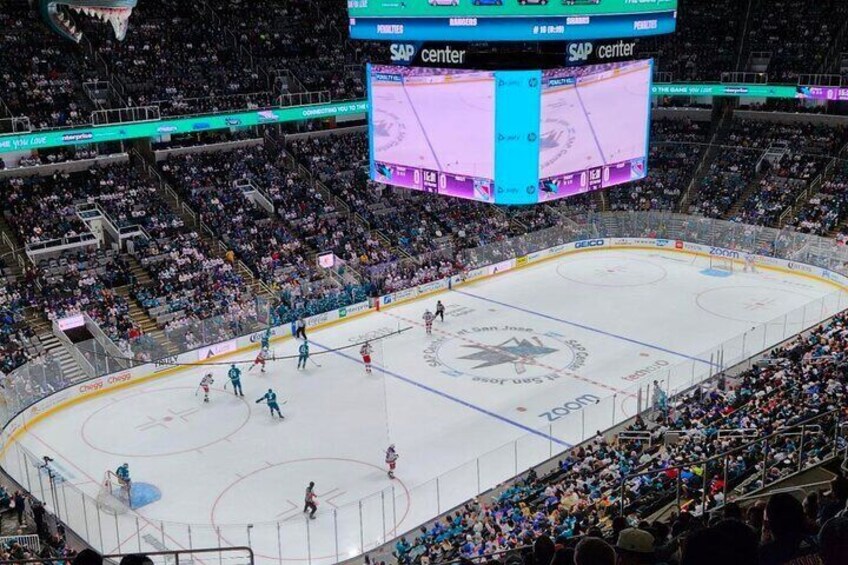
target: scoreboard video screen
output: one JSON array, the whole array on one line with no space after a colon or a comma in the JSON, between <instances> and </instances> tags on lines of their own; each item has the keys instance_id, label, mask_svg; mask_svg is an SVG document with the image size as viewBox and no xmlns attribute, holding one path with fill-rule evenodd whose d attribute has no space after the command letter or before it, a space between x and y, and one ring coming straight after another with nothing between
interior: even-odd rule
<instances>
[{"instance_id":1,"label":"scoreboard video screen","mask_svg":"<svg viewBox=\"0 0 848 565\"><path fill-rule=\"evenodd\" d=\"M353 39L432 41L560 41L645 36L672 33L675 28L678 0L348 0L349 28Z\"/></svg>"},{"instance_id":2,"label":"scoreboard video screen","mask_svg":"<svg viewBox=\"0 0 848 565\"><path fill-rule=\"evenodd\" d=\"M544 71L483 71L374 65L368 67L370 168L372 180L399 187L498 204L533 204L571 196L645 178L647 169L652 60L642 60Z\"/></svg>"}]
</instances>

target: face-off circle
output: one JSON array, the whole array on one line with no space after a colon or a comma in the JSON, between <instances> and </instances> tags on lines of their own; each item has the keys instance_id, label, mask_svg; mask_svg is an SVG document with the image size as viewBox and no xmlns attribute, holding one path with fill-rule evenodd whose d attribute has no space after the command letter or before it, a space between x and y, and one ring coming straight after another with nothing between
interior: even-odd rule
<instances>
[{"instance_id":1,"label":"face-off circle","mask_svg":"<svg viewBox=\"0 0 848 565\"><path fill-rule=\"evenodd\" d=\"M141 391L124 397L102 407L90 414L83 424L81 434L83 441L92 449L112 455L131 458L168 456L202 449L226 440L240 431L247 423L250 417L249 405L229 393L216 389L210 390L210 403L203 403L202 398L191 393L196 387L170 387L170 388ZM136 421L126 422L128 414L138 414ZM129 411L127 405L133 405Z\"/></svg>"},{"instance_id":2,"label":"face-off circle","mask_svg":"<svg viewBox=\"0 0 848 565\"><path fill-rule=\"evenodd\" d=\"M459 331L453 336L439 337L430 342L424 352L424 360L429 366L440 369L448 377L469 379L480 383L503 384L542 384L556 380L583 366L588 355L585 347L577 341L555 331L541 332L529 327L504 325L500 326L474 327Z\"/></svg>"},{"instance_id":3,"label":"face-off circle","mask_svg":"<svg viewBox=\"0 0 848 565\"><path fill-rule=\"evenodd\" d=\"M392 537L403 533L403 524L410 510L411 500L409 489L399 477L387 482L385 468L360 460L336 457L315 457L265 464L239 477L223 489L213 504L210 517L213 528L220 531L221 540L231 545L240 543L248 525L223 525L218 516L239 515L244 507L256 509L257 513L250 527L254 533L252 546L256 556L268 559L291 561L335 559L334 545L337 540L342 549L359 545L361 522L384 523L386 536ZM290 555L285 544L278 548L276 531L279 524L279 537L283 540L306 535L307 514L304 510L305 489L309 482L314 482L319 518L308 522L313 544L313 554ZM352 491L336 486L340 477L355 478L347 483L361 485L360 489ZM382 538L383 530L362 532L366 545L376 543L376 536Z\"/></svg>"},{"instance_id":4,"label":"face-off circle","mask_svg":"<svg viewBox=\"0 0 848 565\"><path fill-rule=\"evenodd\" d=\"M760 286L727 286L707 290L700 293L696 296L696 304L702 310L721 318L740 322L755 323L763 323L773 320L789 309L800 307L813 301L815 297L806 295L795 290L789 290L777 288L764 288ZM797 322L802 321L800 314Z\"/></svg>"},{"instance_id":5,"label":"face-off circle","mask_svg":"<svg viewBox=\"0 0 848 565\"><path fill-rule=\"evenodd\" d=\"M569 281L592 286L613 287L630 287L650 285L664 280L667 276L667 272L665 268L649 261L626 258L615 255L602 255L564 261L557 266L557 273L560 277Z\"/></svg>"}]
</instances>

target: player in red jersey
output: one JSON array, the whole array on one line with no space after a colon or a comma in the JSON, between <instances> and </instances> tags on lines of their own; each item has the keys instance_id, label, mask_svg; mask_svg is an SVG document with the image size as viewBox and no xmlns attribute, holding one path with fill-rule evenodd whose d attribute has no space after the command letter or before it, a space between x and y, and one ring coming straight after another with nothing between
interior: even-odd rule
<instances>
[{"instance_id":1,"label":"player in red jersey","mask_svg":"<svg viewBox=\"0 0 848 565\"><path fill-rule=\"evenodd\" d=\"M372 373L371 362L372 364L371 356L373 349L369 342L365 342L360 349L360 354L366 369L366 373L370 374Z\"/></svg>"}]
</instances>

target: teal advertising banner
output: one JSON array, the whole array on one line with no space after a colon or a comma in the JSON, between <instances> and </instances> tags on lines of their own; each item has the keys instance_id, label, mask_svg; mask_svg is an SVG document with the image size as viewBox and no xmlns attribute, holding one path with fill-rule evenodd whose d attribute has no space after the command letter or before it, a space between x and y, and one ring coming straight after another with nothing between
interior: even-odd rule
<instances>
[{"instance_id":1,"label":"teal advertising banner","mask_svg":"<svg viewBox=\"0 0 848 565\"><path fill-rule=\"evenodd\" d=\"M0 135L0 153L85 144L213 130L318 119L367 113L368 107L367 99L345 102L304 106L186 118L178 118L104 126L42 131ZM800 87L793 85L694 83L654 83L651 92L653 96L703 96L798 99L819 100L848 100L848 90L826 87Z\"/></svg>"},{"instance_id":2,"label":"teal advertising banner","mask_svg":"<svg viewBox=\"0 0 848 565\"><path fill-rule=\"evenodd\" d=\"M291 107L229 114L221 114L189 118L179 118L146 122L60 130L55 130L5 135L0 136L0 153L112 141L214 130L272 124L333 117L363 113L367 112L367 100L349 102Z\"/></svg>"},{"instance_id":3,"label":"teal advertising banner","mask_svg":"<svg viewBox=\"0 0 848 565\"><path fill-rule=\"evenodd\" d=\"M500 204L514 205L538 203L541 96L542 71L538 70L528 71L500 71L495 73L495 201Z\"/></svg>"}]
</instances>

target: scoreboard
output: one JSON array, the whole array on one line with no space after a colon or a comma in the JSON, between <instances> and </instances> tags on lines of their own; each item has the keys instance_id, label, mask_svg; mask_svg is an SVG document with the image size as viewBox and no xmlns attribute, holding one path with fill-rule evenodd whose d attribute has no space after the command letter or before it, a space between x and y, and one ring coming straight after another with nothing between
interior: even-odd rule
<instances>
[{"instance_id":1,"label":"scoreboard","mask_svg":"<svg viewBox=\"0 0 848 565\"><path fill-rule=\"evenodd\" d=\"M368 65L370 178L377 182L418 191L505 205L526 205L560 199L641 179L647 175L647 167L652 60L635 61L543 70L499 71Z\"/></svg>"},{"instance_id":2,"label":"scoreboard","mask_svg":"<svg viewBox=\"0 0 848 565\"><path fill-rule=\"evenodd\" d=\"M589 40L624 37L636 37L672 33L675 29L678 0L348 0L349 26L352 39L431 41L552 41Z\"/></svg>"}]
</instances>

